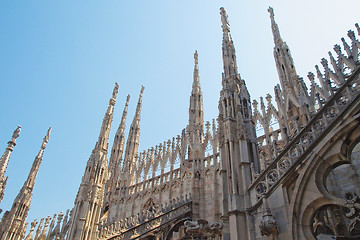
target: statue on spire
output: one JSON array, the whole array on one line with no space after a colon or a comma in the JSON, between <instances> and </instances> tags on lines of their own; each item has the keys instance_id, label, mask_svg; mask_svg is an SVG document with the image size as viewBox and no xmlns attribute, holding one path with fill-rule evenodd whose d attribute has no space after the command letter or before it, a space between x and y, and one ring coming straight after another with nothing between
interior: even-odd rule
<instances>
[{"instance_id":1,"label":"statue on spire","mask_svg":"<svg viewBox=\"0 0 360 240\"><path fill-rule=\"evenodd\" d=\"M273 8L269 6L268 11L270 14L271 24L273 35L275 45L276 44L278 44L282 45L283 43L283 41L280 34L279 28L276 22L275 21L274 14L274 10Z\"/></svg>"},{"instance_id":2,"label":"statue on spire","mask_svg":"<svg viewBox=\"0 0 360 240\"><path fill-rule=\"evenodd\" d=\"M42 147L40 148L45 149L49 141L50 137L50 133L52 128L50 127L48 130L47 134L44 138L43 140Z\"/></svg>"},{"instance_id":3,"label":"statue on spire","mask_svg":"<svg viewBox=\"0 0 360 240\"><path fill-rule=\"evenodd\" d=\"M116 81L115 86L113 92L112 99L115 99L116 100L118 92L119 86L117 82Z\"/></svg>"},{"instance_id":4,"label":"statue on spire","mask_svg":"<svg viewBox=\"0 0 360 240\"><path fill-rule=\"evenodd\" d=\"M12 138L12 140L8 142L8 146L5 151L5 152L0 159L0 202L1 202L4 196L8 177L5 177L5 175L10 159L11 154L13 150L16 145L16 140L19 136L21 131L21 126L18 126L16 130L14 132Z\"/></svg>"},{"instance_id":5,"label":"statue on spire","mask_svg":"<svg viewBox=\"0 0 360 240\"><path fill-rule=\"evenodd\" d=\"M197 66L198 62L198 54L197 49L194 54L195 63Z\"/></svg>"},{"instance_id":6,"label":"statue on spire","mask_svg":"<svg viewBox=\"0 0 360 240\"><path fill-rule=\"evenodd\" d=\"M220 9L221 20L222 22L222 27L224 31L226 31L224 30L230 31L230 25L228 20L228 16L226 11L222 6Z\"/></svg>"},{"instance_id":7,"label":"statue on spire","mask_svg":"<svg viewBox=\"0 0 360 240\"><path fill-rule=\"evenodd\" d=\"M12 138L12 142L15 142L18 137L19 137L21 130L21 126L18 126L16 130L14 132Z\"/></svg>"},{"instance_id":8,"label":"statue on spire","mask_svg":"<svg viewBox=\"0 0 360 240\"><path fill-rule=\"evenodd\" d=\"M273 8L269 6L268 11L270 14L270 18L273 19L274 19L274 12Z\"/></svg>"}]
</instances>

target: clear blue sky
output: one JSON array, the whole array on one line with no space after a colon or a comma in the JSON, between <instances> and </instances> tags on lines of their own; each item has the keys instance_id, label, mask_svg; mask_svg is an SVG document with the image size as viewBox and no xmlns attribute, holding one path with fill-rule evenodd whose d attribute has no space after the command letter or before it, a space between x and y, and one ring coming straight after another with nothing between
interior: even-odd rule
<instances>
[{"instance_id":1,"label":"clear blue sky","mask_svg":"<svg viewBox=\"0 0 360 240\"><path fill-rule=\"evenodd\" d=\"M121 116L127 94L131 94L127 127L131 124L141 84L146 86L143 101L141 141L140 151L177 136L187 124L189 99L193 77L193 53L197 49L199 53L200 81L204 96L205 119L210 120L217 117L218 112L217 105L221 83L222 64L221 45L222 34L219 9L222 5L228 12L231 30L237 53L239 72L246 82L252 98L258 99L268 93L273 93L273 87L278 81L273 55L273 42L267 5L273 5L282 36L290 47L298 74L306 79L307 71L314 71L314 65L319 64L322 57L328 57L327 52L344 37L349 29L355 29L353 24L358 21L360 2L356 0L299 1L273 0L241 1L237 0L159 1L120 1L116 0L98 1L87 0L72 1L68 0L56 1L33 0L29 1L0 1L0 75L1 86L0 103L0 149L1 155L18 124L23 128L12 156L7 173L9 179L4 199L0 206L4 210L9 210L15 197L24 183L48 127L52 126L53 130L38 177L28 220L38 219L72 208L86 163L97 140L101 124L115 82L119 82L120 87L113 125L110 147Z\"/></svg>"}]
</instances>

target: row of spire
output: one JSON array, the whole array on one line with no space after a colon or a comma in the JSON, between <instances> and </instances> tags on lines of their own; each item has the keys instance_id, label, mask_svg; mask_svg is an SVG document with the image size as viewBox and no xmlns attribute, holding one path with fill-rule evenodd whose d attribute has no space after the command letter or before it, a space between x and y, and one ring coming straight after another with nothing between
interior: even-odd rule
<instances>
[{"instance_id":1,"label":"row of spire","mask_svg":"<svg viewBox=\"0 0 360 240\"><path fill-rule=\"evenodd\" d=\"M133 174L140 141L140 119L142 104L142 99L144 88L142 86L139 98L134 119L131 125L126 145L124 163L122 160L125 142L125 129L128 107L130 96L127 97L120 125L116 133L110 159L109 161L107 155L109 142L108 142L114 111L119 85L116 83L110 103L102 124L101 130L98 141L88 161L84 175L76 198L72 216L72 221L69 230L68 239L96 239L97 229L97 224L100 220L101 212L103 206L104 196L108 197L115 186L119 177L125 177L123 181L127 184L125 180Z\"/></svg>"},{"instance_id":2,"label":"row of spire","mask_svg":"<svg viewBox=\"0 0 360 240\"><path fill-rule=\"evenodd\" d=\"M138 162L140 137L140 119L144 87L141 88L135 115L131 124L125 148L125 130L130 94L127 97L120 124L117 130L109 160L107 156L109 148L109 138L119 86L117 82L103 120L98 140L89 158L75 202L71 218L71 222L67 239L96 239L97 225L103 212L102 208L109 202L117 187L129 187L134 181ZM225 165L229 168L225 174L228 187L227 192L232 195L241 195L240 177L247 174L234 168L234 164L241 165L245 162L254 164L256 171L259 171L257 141L251 107L251 99L245 83L238 72L235 49L231 35L227 12L224 8L220 8L223 36L222 46L224 71L222 77L222 89L220 93L219 110L219 134L220 148L236 150L242 152L246 150L249 154L241 159L233 156L231 152L222 150L221 155ZM286 43L282 40L277 23L275 22L273 9L269 8L271 23L275 46L274 55L281 85L276 87L285 107L283 116L288 117L298 116L305 122L307 118L306 105L309 104L306 95L306 86L296 72L289 48ZM24 234L23 230L25 226L26 217L30 208L32 193L38 171L42 161L44 151L49 140L51 127L43 141L41 149L34 162L27 180L15 200L11 210L5 213L0 226L0 233L1 239L21 239ZM204 143L204 121L203 96L200 85L198 54L197 50L194 55L194 76L189 109L188 142L188 158L192 160L203 158L201 150ZM5 175L7 166L21 128L19 126L15 131L13 137L0 161L0 203L2 199L7 179ZM250 171L248 167L244 167L242 171ZM230 199L229 204L237 205ZM236 210L229 207L229 211Z\"/></svg>"},{"instance_id":3,"label":"row of spire","mask_svg":"<svg viewBox=\"0 0 360 240\"><path fill-rule=\"evenodd\" d=\"M44 152L46 148L50 138L51 126L43 140L40 150L34 161L31 169L26 181L14 201L10 211L6 211L3 216L0 225L0 240L19 240L24 238L27 224L26 219L31 206L33 191L35 186L35 182L43 159ZM14 132L12 139L8 144L8 147L5 152L0 162L1 166L1 170L0 175L1 186L0 190L3 198L7 178L3 177L5 176L6 169L8 165L10 156L14 146L16 145L16 138L18 138L21 130L20 125ZM3 199L1 197L0 201Z\"/></svg>"}]
</instances>

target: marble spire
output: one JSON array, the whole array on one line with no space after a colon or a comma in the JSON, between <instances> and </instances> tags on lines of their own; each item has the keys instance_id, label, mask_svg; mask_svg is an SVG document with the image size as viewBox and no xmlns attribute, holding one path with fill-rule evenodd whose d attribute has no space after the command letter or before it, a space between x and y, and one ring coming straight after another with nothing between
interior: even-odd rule
<instances>
[{"instance_id":1,"label":"marble spire","mask_svg":"<svg viewBox=\"0 0 360 240\"><path fill-rule=\"evenodd\" d=\"M8 146L5 151L0 160L0 204L4 196L5 192L6 185L8 177L5 177L5 174L10 160L11 154L12 153L14 148L16 145L16 140L19 136L21 131L21 126L18 126L16 130L14 132L12 138L8 143Z\"/></svg>"},{"instance_id":2,"label":"marble spire","mask_svg":"<svg viewBox=\"0 0 360 240\"><path fill-rule=\"evenodd\" d=\"M191 151L189 155L190 159L198 158L201 151L201 144L204 140L204 117L203 100L203 96L200 85L199 76L198 56L198 52L195 50L194 57L195 62L194 71L194 76L191 95L190 97L189 116L188 134L191 147Z\"/></svg>"},{"instance_id":3,"label":"marble spire","mask_svg":"<svg viewBox=\"0 0 360 240\"><path fill-rule=\"evenodd\" d=\"M137 163L135 162L137 158L140 141L140 130L141 132L140 124L140 120L142 105L142 98L144 90L144 86L142 86L138 101L135 115L131 125L130 128L126 145L125 155L124 159L123 172L127 175L123 177L125 177L127 181L126 185L128 185L133 181L136 165Z\"/></svg>"},{"instance_id":4,"label":"marble spire","mask_svg":"<svg viewBox=\"0 0 360 240\"><path fill-rule=\"evenodd\" d=\"M114 109L114 105L115 105L118 92L119 86L116 82L113 90L113 94L111 99L110 99L108 108L103 120L101 130L98 141L94 150L99 150L107 152L108 150L108 144L109 136L113 119Z\"/></svg>"},{"instance_id":5,"label":"marble spire","mask_svg":"<svg viewBox=\"0 0 360 240\"><path fill-rule=\"evenodd\" d=\"M108 156L107 158L109 136L111 128L116 100L119 87L117 83L116 83L113 91L112 98L110 99L108 108L103 120L98 141L88 161L76 199L68 235L67 240L92 239L96 239L97 227L99 223L101 210L104 199L105 185L108 178Z\"/></svg>"},{"instance_id":6,"label":"marble spire","mask_svg":"<svg viewBox=\"0 0 360 240\"><path fill-rule=\"evenodd\" d=\"M12 206L11 210L6 212L3 217L0 226L0 232L1 240L18 240L23 239L25 234L26 228L26 219L31 206L33 191L35 184L36 179L41 165L43 158L44 151L49 141L50 137L51 127L50 127L47 134L44 138L39 152L34 161L28 177L19 193L15 199Z\"/></svg>"},{"instance_id":7,"label":"marble spire","mask_svg":"<svg viewBox=\"0 0 360 240\"><path fill-rule=\"evenodd\" d=\"M105 198L105 202L110 202L110 195L113 191L118 181L120 176L123 157L125 144L125 132L127 115L129 102L130 100L130 95L128 95L126 101L121 120L120 124L116 133L111 153L109 164L109 178L106 185L105 190L106 197Z\"/></svg>"},{"instance_id":8,"label":"marble spire","mask_svg":"<svg viewBox=\"0 0 360 240\"><path fill-rule=\"evenodd\" d=\"M224 78L237 77L238 77L238 72L236 60L236 56L235 49L232 38L230 32L230 25L228 20L228 16L226 11L222 6L220 9L221 21L222 21L223 39L222 45L223 55L224 77Z\"/></svg>"}]
</instances>

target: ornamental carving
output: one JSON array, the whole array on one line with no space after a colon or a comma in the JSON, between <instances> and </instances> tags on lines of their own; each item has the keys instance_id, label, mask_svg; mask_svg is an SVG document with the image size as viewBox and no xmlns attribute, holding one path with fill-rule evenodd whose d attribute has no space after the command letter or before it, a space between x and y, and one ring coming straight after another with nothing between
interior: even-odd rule
<instances>
[{"instance_id":1,"label":"ornamental carving","mask_svg":"<svg viewBox=\"0 0 360 240\"><path fill-rule=\"evenodd\" d=\"M271 212L270 208L266 208L262 217L262 219L259 226L261 235L264 236L264 235L269 236L272 234L277 234L279 230L277 223Z\"/></svg>"},{"instance_id":2,"label":"ornamental carving","mask_svg":"<svg viewBox=\"0 0 360 240\"><path fill-rule=\"evenodd\" d=\"M341 239L347 237L353 239L360 239L360 198L354 193L347 193L343 205L326 205L322 207L316 211L312 220L312 232L316 238L323 236L330 236L335 237Z\"/></svg>"},{"instance_id":3,"label":"ornamental carving","mask_svg":"<svg viewBox=\"0 0 360 240\"><path fill-rule=\"evenodd\" d=\"M209 222L203 219L199 219L195 221L186 221L184 222L185 232L185 236L182 237L182 239L187 239L191 236L191 239L198 239L196 238L206 239L215 237L221 235L223 226L222 223L215 222L213 223L207 223Z\"/></svg>"}]
</instances>

